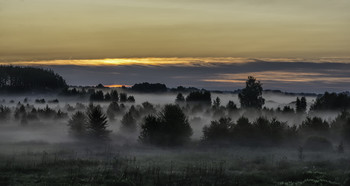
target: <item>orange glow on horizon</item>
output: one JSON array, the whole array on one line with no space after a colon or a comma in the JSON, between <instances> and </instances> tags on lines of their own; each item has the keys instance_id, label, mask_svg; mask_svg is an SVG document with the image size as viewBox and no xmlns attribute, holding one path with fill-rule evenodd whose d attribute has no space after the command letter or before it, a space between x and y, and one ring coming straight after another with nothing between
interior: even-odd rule
<instances>
[{"instance_id":1,"label":"orange glow on horizon","mask_svg":"<svg viewBox=\"0 0 350 186\"><path fill-rule=\"evenodd\" d=\"M116 58L94 59L74 59L70 60L68 59L52 60L30 61L24 61L4 62L0 62L0 65L12 65L35 66L46 65L55 66L64 65L87 66L126 66L130 65L149 66L164 66L168 65L179 66L208 66L212 65L216 63L228 63L226 64L235 63L240 63L255 62L255 59L245 58L221 57L188 57L184 58L172 57L168 57L164 58Z\"/></svg>"},{"instance_id":2,"label":"orange glow on horizon","mask_svg":"<svg viewBox=\"0 0 350 186\"><path fill-rule=\"evenodd\" d=\"M131 87L131 85L125 85L117 84L113 84L111 85L104 85L105 87L114 88L120 88L124 86L125 87Z\"/></svg>"},{"instance_id":3,"label":"orange glow on horizon","mask_svg":"<svg viewBox=\"0 0 350 186\"><path fill-rule=\"evenodd\" d=\"M0 65L8 65L31 66L44 66L42 65L55 66L69 65L80 66L143 66L197 66L214 66L217 64L241 64L255 62L301 62L324 63L350 63L350 58L253 58L231 57L146 57L144 58L116 58L94 59L67 59L28 61L0 61Z\"/></svg>"}]
</instances>

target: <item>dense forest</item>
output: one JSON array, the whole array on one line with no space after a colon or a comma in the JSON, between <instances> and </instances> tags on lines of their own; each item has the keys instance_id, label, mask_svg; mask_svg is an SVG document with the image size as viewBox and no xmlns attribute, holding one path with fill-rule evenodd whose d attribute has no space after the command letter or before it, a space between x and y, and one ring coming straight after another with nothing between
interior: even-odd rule
<instances>
[{"instance_id":1,"label":"dense forest","mask_svg":"<svg viewBox=\"0 0 350 186\"><path fill-rule=\"evenodd\" d=\"M28 67L10 66L0 66L0 92L15 93L19 93L35 91L41 91L39 92L48 91L52 91L59 90L63 88L67 87L65 80L59 75L50 70L43 69L39 68Z\"/></svg>"}]
</instances>

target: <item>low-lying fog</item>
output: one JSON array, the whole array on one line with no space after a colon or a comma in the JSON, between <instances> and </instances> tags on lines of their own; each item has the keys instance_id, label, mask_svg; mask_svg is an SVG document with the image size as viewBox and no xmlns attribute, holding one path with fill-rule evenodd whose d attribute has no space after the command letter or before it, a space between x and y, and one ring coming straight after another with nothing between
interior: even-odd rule
<instances>
[{"instance_id":1,"label":"low-lying fog","mask_svg":"<svg viewBox=\"0 0 350 186\"><path fill-rule=\"evenodd\" d=\"M35 141L36 142L61 143L74 141L68 133L68 128L67 123L72 114L80 109L75 108L77 103L81 103L87 107L90 102L88 98L67 97L63 97L55 95L29 95L13 96L9 95L5 96L3 94L0 98L0 105L8 107L12 109L11 119L4 121L0 121L0 135L1 143L11 143ZM129 109L134 104L136 108L141 107L142 103L147 102L153 104L157 111L160 111L165 104L175 103L177 93L148 94L132 93L127 94L135 96L135 103L124 103L125 107L124 112L117 115L114 121L108 121L108 129L112 130L111 139L116 139L120 142L124 142L133 143L137 142L138 137L138 133L133 135L127 134L123 134L119 131L122 117ZM21 125L19 121L14 120L13 115L18 103L25 105L29 104L31 108L42 108L49 107L57 111L60 110L68 114L68 117L61 119L41 119L37 121L30 122L26 125ZM191 139L198 140L203 136L202 130L205 125L209 125L211 121L219 119L210 114L204 112L186 113L194 133ZM265 107L270 108L275 108L280 107L281 109L285 106L295 107L295 101L298 96L290 95L286 95L278 93L264 93L263 96L265 99ZM211 93L212 101L218 96L221 100L221 105L225 106L231 99L239 108L240 106L237 94L227 93ZM286 114L282 116L273 116L265 115L269 118L276 117L281 121L287 121L289 125L299 125L306 117L306 115L300 115L300 117L290 116ZM246 116L252 121L258 117L258 115L241 111L237 114L231 115L230 116L234 122L242 115ZM335 118L338 113L314 113L311 115L316 115L326 120L331 120ZM100 104L105 114L110 102L94 102L94 104ZM308 107L313 103L316 97L306 96ZM45 99L46 103L36 103L35 99ZM137 121L138 126L142 123L142 118ZM57 99L58 103L48 102ZM69 106L74 109L69 111ZM123 92L119 88L117 92ZM86 112L83 108L80 110ZM23 101L27 98L27 102Z\"/></svg>"}]
</instances>

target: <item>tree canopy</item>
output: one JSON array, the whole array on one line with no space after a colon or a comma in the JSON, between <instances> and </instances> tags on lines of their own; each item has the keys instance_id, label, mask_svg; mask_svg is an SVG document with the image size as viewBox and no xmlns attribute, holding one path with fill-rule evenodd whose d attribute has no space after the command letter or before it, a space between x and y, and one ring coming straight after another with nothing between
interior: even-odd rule
<instances>
[{"instance_id":1,"label":"tree canopy","mask_svg":"<svg viewBox=\"0 0 350 186\"><path fill-rule=\"evenodd\" d=\"M165 106L163 110L156 116L150 115L145 118L144 122L141 126L141 132L139 138L141 142L151 144L163 146L177 146L182 145L189 141L192 134L192 129L190 125L186 116L178 105L169 104Z\"/></svg>"},{"instance_id":2,"label":"tree canopy","mask_svg":"<svg viewBox=\"0 0 350 186\"><path fill-rule=\"evenodd\" d=\"M168 89L165 84L155 83L151 83L146 82L142 83L136 84L131 87L131 90L139 92L166 92Z\"/></svg>"},{"instance_id":3,"label":"tree canopy","mask_svg":"<svg viewBox=\"0 0 350 186\"><path fill-rule=\"evenodd\" d=\"M261 109L263 104L265 103L265 99L262 96L262 90L263 92L262 84L253 77L251 76L249 76L247 81L246 82L246 86L241 92L238 96L240 100L241 106L243 108L254 108Z\"/></svg>"}]
</instances>

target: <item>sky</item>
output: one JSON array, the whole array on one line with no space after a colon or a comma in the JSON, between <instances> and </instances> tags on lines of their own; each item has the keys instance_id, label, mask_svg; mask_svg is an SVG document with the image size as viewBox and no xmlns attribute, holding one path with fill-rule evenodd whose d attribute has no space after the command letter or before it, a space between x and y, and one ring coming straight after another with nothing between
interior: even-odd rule
<instances>
[{"instance_id":1,"label":"sky","mask_svg":"<svg viewBox=\"0 0 350 186\"><path fill-rule=\"evenodd\" d=\"M349 74L345 67L349 67L350 57L350 1L345 0L185 0L41 0L0 0L0 64L37 65L55 69L65 77L70 84L119 83L131 84L146 80L151 81L165 81L173 86L183 84L206 88L229 89L240 87L248 75L254 75L269 88L288 90L313 92L329 90L336 91L349 90ZM173 76L163 77L169 73Z\"/></svg>"}]
</instances>

